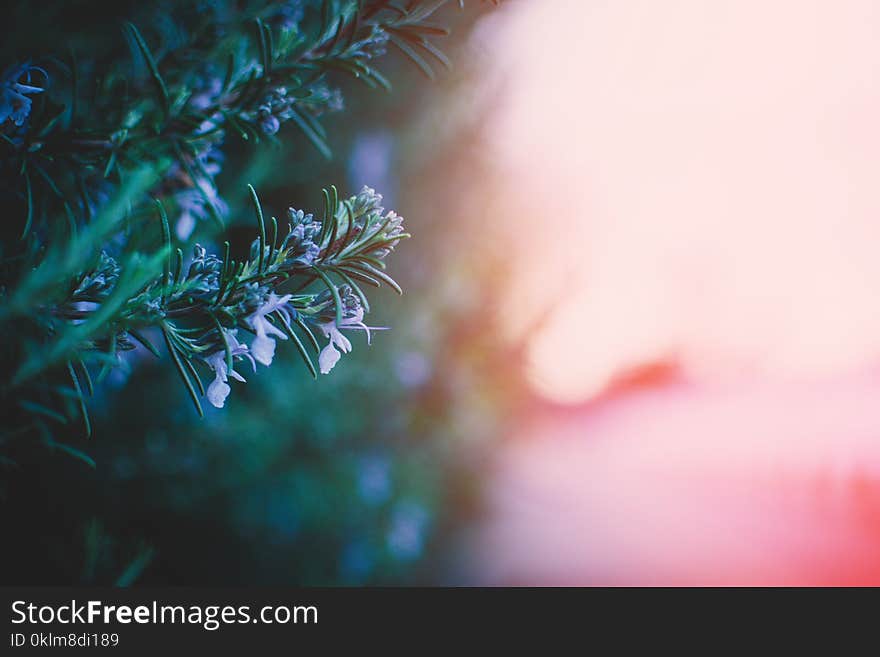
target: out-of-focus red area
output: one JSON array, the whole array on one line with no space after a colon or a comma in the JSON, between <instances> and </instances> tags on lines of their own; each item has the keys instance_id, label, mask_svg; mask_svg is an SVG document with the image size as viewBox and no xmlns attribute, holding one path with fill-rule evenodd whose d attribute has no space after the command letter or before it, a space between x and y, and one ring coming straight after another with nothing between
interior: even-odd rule
<instances>
[{"instance_id":1,"label":"out-of-focus red area","mask_svg":"<svg viewBox=\"0 0 880 657\"><path fill-rule=\"evenodd\" d=\"M513 336L540 322L541 329L529 336L530 380L537 394L552 402L500 449L489 476L488 520L470 542L469 572L486 583L597 584L880 584L880 221L880 5L870 0L691 0L611 2L544 0L512 3L475 36L498 64L486 76L507 86L488 130L496 171L492 190L518 266L505 291L506 327Z\"/></svg>"},{"instance_id":2,"label":"out-of-focus red area","mask_svg":"<svg viewBox=\"0 0 880 657\"><path fill-rule=\"evenodd\" d=\"M488 518L475 542L471 576L485 583L529 584L692 585L779 585L880 584L880 377L875 373L802 384L754 384L715 388L671 382L655 388L627 389L581 408L537 417L503 449L489 477Z\"/></svg>"}]
</instances>

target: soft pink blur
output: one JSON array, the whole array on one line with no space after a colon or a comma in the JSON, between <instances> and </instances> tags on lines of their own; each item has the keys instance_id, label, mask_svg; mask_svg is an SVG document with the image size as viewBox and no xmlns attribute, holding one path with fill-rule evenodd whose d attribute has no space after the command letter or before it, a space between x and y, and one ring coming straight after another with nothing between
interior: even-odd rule
<instances>
[{"instance_id":1,"label":"soft pink blur","mask_svg":"<svg viewBox=\"0 0 880 657\"><path fill-rule=\"evenodd\" d=\"M554 401L581 405L579 410L535 420L499 457L490 486L491 518L475 541L473 571L488 582L619 583L880 583L880 168L880 5L873 0L543 0L511 2L476 34L495 63L486 75L508 80L507 94L493 118L490 137L503 186L494 190L518 226L519 274L507 292L511 333L522 330L542 312L553 313L531 343L531 381L539 393ZM615 384L628 370L665 363L672 373L645 391Z\"/></svg>"}]
</instances>

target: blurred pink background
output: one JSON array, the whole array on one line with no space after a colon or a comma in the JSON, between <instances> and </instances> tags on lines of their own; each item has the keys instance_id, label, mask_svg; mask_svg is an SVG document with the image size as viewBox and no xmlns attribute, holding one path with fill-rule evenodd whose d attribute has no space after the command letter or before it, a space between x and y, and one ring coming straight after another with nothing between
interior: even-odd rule
<instances>
[{"instance_id":1,"label":"blurred pink background","mask_svg":"<svg viewBox=\"0 0 880 657\"><path fill-rule=\"evenodd\" d=\"M872 0L513 0L481 25L473 40L486 55L485 89L503 89L489 127L497 217L509 231L519 267L503 295L511 337L543 318L542 329L529 338L529 379L535 391L550 403L499 450L490 471L487 520L465 544L469 576L485 583L552 584L880 584L880 212L880 5Z\"/></svg>"}]
</instances>

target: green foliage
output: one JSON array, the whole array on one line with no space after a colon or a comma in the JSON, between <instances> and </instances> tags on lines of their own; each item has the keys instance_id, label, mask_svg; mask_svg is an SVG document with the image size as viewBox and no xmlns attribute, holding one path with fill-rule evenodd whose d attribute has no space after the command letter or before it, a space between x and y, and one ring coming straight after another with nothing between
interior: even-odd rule
<instances>
[{"instance_id":1,"label":"green foliage","mask_svg":"<svg viewBox=\"0 0 880 657\"><path fill-rule=\"evenodd\" d=\"M398 215L382 208L382 196L368 188L342 197L333 184L322 190L322 209L314 215L285 206L291 199L274 194L257 193L267 167L298 172L298 192L320 189L314 171L336 151L344 89L359 83L365 92L390 91L388 45L430 78L450 63L435 42L450 32L437 17L446 10L447 1L334 0L170 2L142 3L131 0L118 3L48 3L38 17L22 2L10 8L10 22L22 26L0 44L0 56L8 67L0 79L0 194L8 219L0 229L0 325L5 373L0 396L5 421L0 433L0 494L17 469L50 462L101 469L114 457L107 438L121 429L108 420L117 400L129 410L137 399L149 399L149 420L164 416L195 436L218 429L174 415L181 398L209 423L218 421L212 406L223 407L233 385L262 413L266 384L258 379L241 389L246 369L273 363L276 341L289 342L294 360L267 374L302 397L284 408L289 425L313 433L344 402L336 387L317 394L310 378L292 383L291 369L317 379L353 348L346 334L385 329L366 325L372 287L403 290L387 270L387 259L407 234ZM99 576L124 585L133 582L154 559L154 549L135 540L114 557L100 522L85 525L87 574L98 578L96 560L111 560L115 567ZM175 372L179 387L164 386L163 371ZM226 432L243 435L237 415Z\"/></svg>"},{"instance_id":2,"label":"green foliage","mask_svg":"<svg viewBox=\"0 0 880 657\"><path fill-rule=\"evenodd\" d=\"M188 6L170 7L145 35L134 21L121 21L121 38L85 55L48 56L44 66L27 65L7 75L6 84L17 84L34 69L44 73L46 85L22 125L4 122L0 169L13 200L25 206L19 244L3 244L7 256L0 322L32 325L11 355L13 394L40 417L36 428L48 434L48 421L70 420L62 399L74 396L77 412L88 426L83 390L76 374L59 387L49 382L77 362L81 377L89 376L89 367L100 367L99 380L137 343L156 354L149 329L158 329L186 389L200 414L204 388L194 362L223 348L230 373L233 366L227 330L255 331L248 319L282 286L301 291L317 280L325 286L329 299L316 292L296 294L266 319L294 343L312 374L316 371L309 349L330 305L337 325L370 310L362 285L400 287L385 271L385 257L405 234L395 213L376 213L378 196L361 195L340 202L335 187L326 192L319 238L292 236L303 226L290 224L280 247L279 222L272 217L271 244L267 243L267 224L252 186L259 231L255 259L230 258L228 243L221 259L198 247L187 271L183 250L173 245L169 214L196 222L209 217L223 224L228 207L214 184L229 133L249 142L276 140L281 123L292 122L324 156L331 155L319 117L341 105L341 97L326 82L337 72L346 73L373 87L391 88L374 63L391 41L430 76L434 73L419 51L449 65L429 39L449 33L428 20L445 2L329 1L234 8L235 4L212 2L213 23ZM155 212L161 217L160 231L152 230ZM347 311L342 299L352 293L354 298ZM25 399L36 384L38 400ZM158 232L158 245L147 237Z\"/></svg>"}]
</instances>

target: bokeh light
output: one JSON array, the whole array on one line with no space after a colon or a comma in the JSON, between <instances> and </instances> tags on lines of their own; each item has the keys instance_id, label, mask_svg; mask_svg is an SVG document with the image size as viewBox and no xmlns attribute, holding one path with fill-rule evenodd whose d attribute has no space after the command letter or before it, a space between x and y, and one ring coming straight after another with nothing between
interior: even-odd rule
<instances>
[{"instance_id":1,"label":"bokeh light","mask_svg":"<svg viewBox=\"0 0 880 657\"><path fill-rule=\"evenodd\" d=\"M474 576L493 583L861 583L878 581L880 418L876 413L880 381L880 259L880 187L877 183L880 100L880 9L870 0L608 2L550 1L514 3L482 25L477 37L490 56L486 86L502 89L485 132L492 164L492 191L501 207L496 226L508 235L515 265L501 305L510 335L528 334L528 378L535 392L555 405L515 432L493 463L488 525L480 529Z\"/></svg>"}]
</instances>

